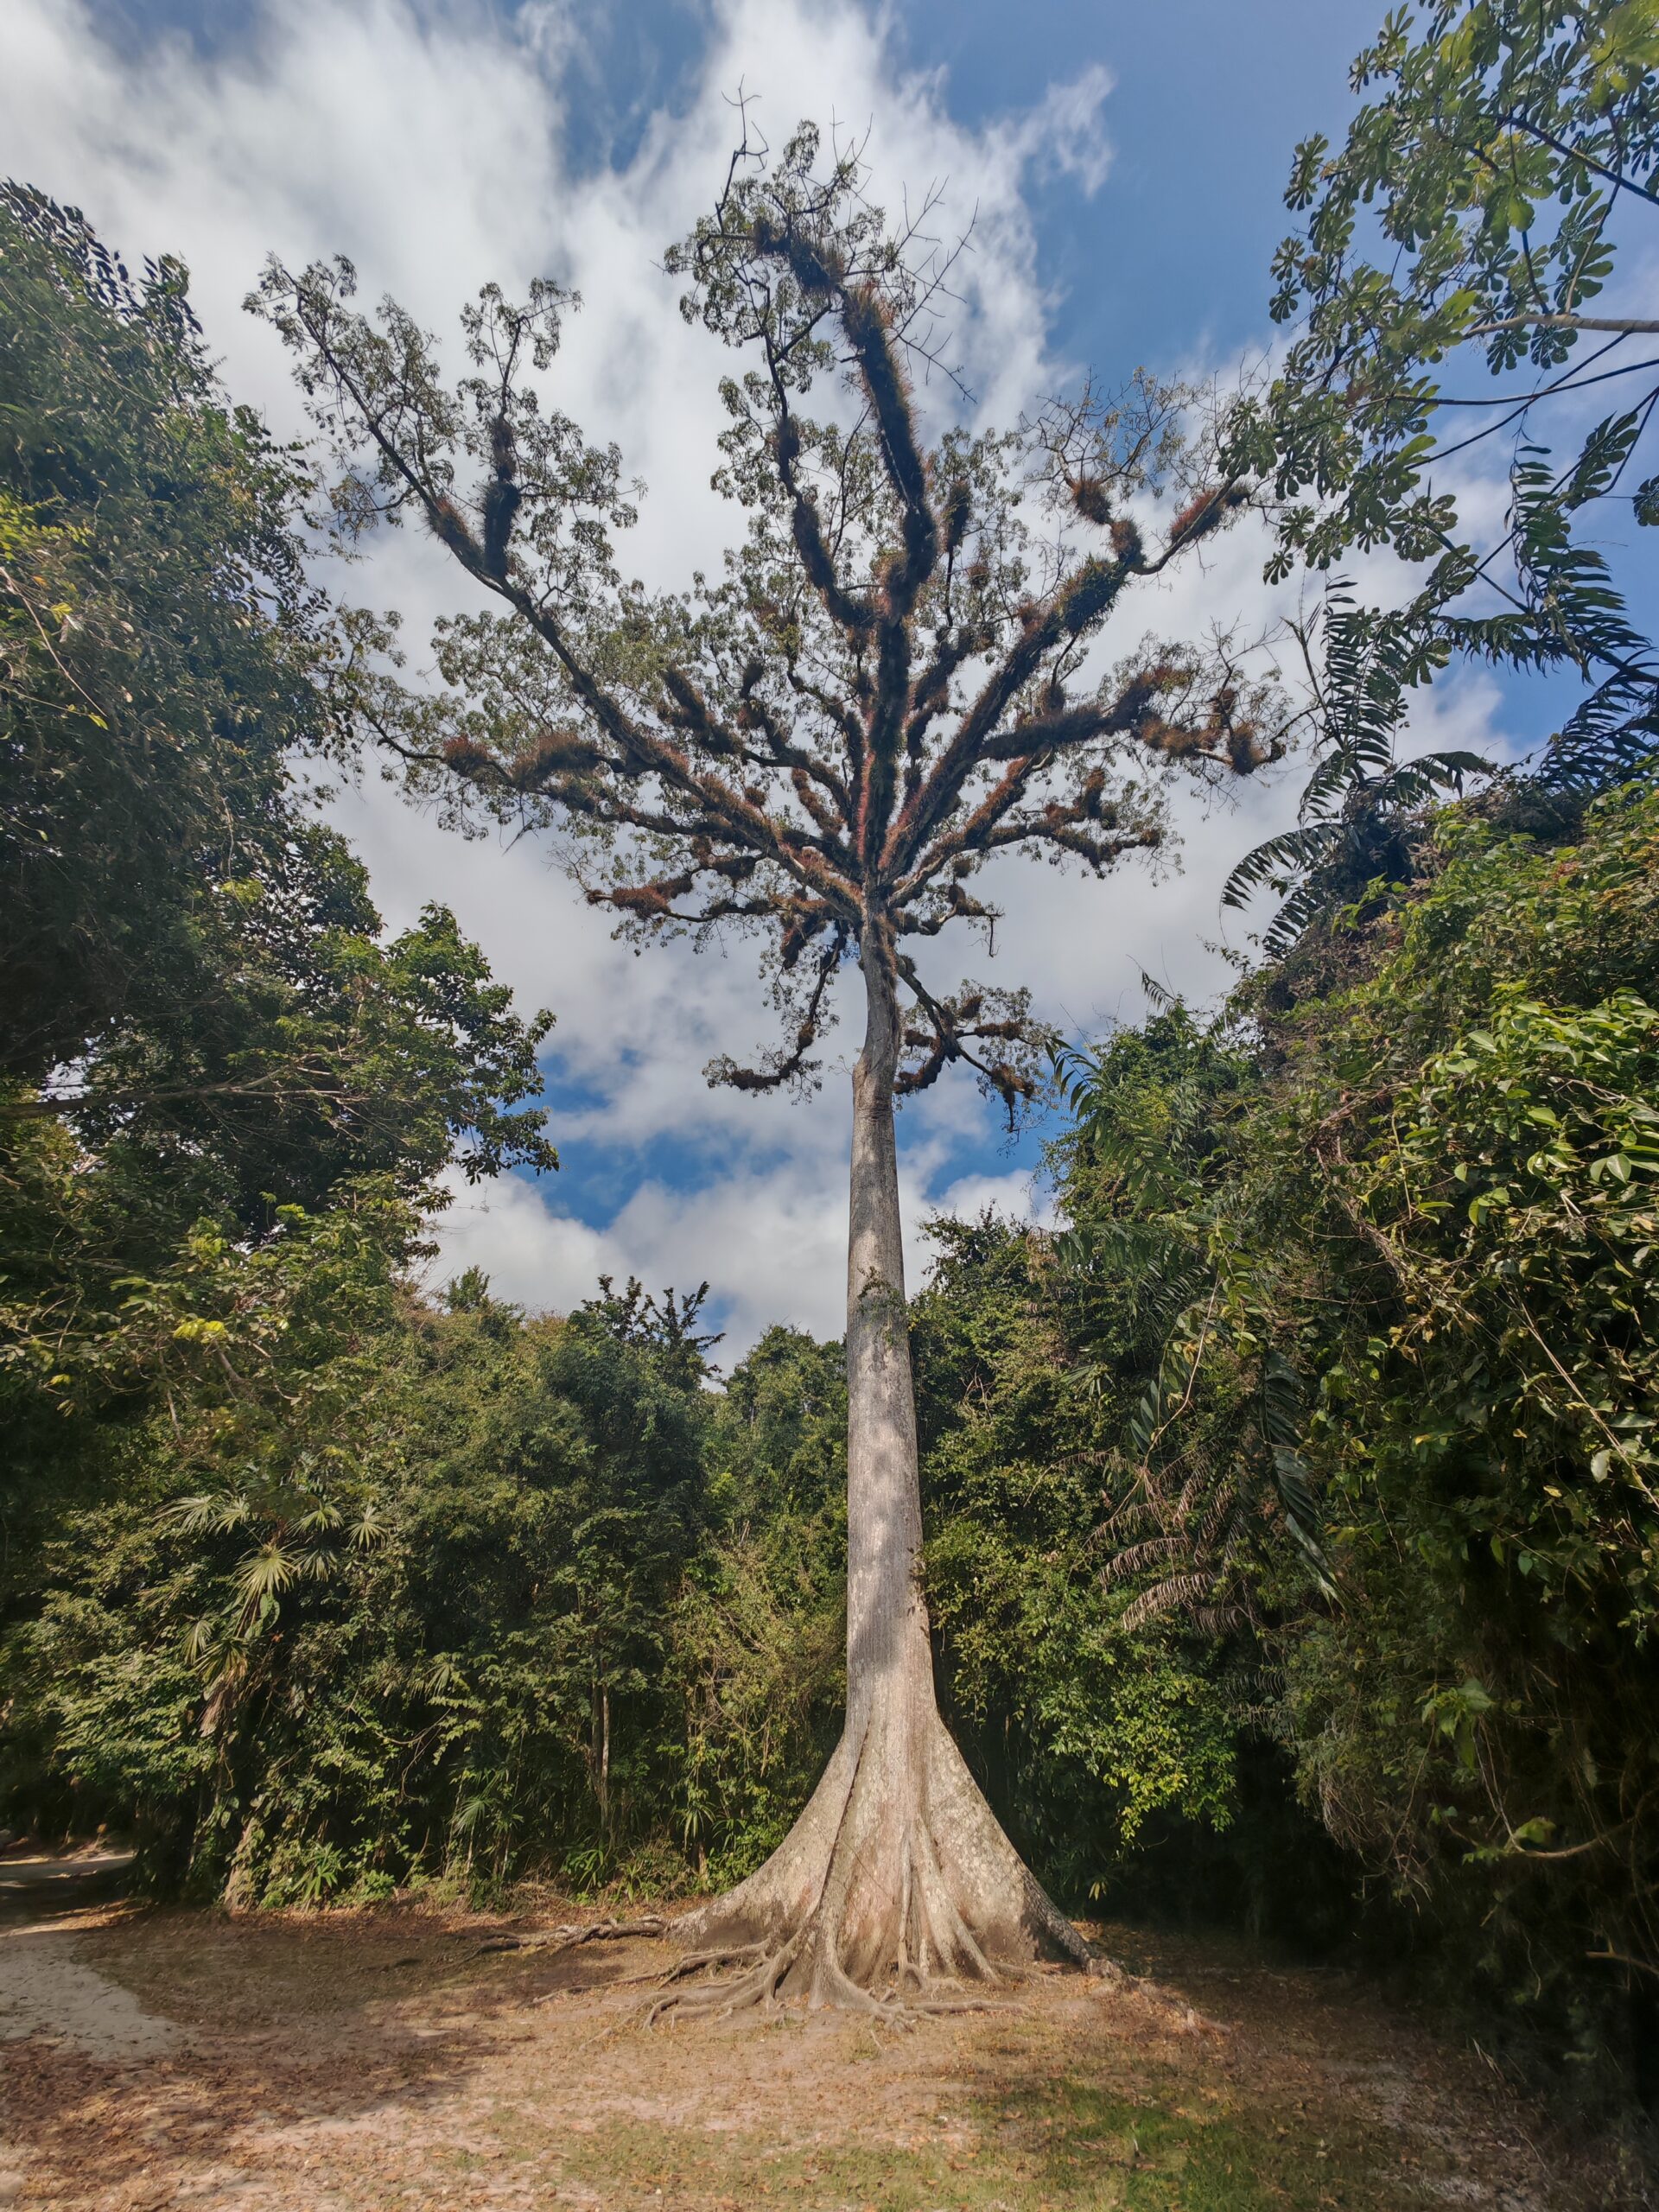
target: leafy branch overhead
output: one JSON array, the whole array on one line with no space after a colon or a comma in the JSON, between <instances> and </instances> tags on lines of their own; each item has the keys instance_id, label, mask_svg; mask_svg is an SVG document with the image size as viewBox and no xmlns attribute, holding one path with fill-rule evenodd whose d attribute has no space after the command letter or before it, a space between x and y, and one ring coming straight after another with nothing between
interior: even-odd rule
<instances>
[{"instance_id":1,"label":"leafy branch overhead","mask_svg":"<svg viewBox=\"0 0 1659 2212\"><path fill-rule=\"evenodd\" d=\"M1396 741L1408 716L1411 687L1426 682L1446 656L1418 604L1389 612L1357 606L1345 582L1332 584L1314 621L1287 626L1305 660L1317 759L1302 794L1296 823L1252 849L1231 871L1222 890L1222 906L1242 910L1265 887L1281 901L1261 942L1270 957L1287 954L1306 930L1382 884L1410 876L1413 845L1424 807L1441 794L1490 772L1484 756L1463 748L1444 748L1396 759Z\"/></svg>"},{"instance_id":2,"label":"leafy branch overhead","mask_svg":"<svg viewBox=\"0 0 1659 2212\"><path fill-rule=\"evenodd\" d=\"M1546 774L1557 784L1592 788L1644 764L1659 747L1659 667L1616 582L1610 553L1623 524L1659 521L1659 346L1651 302L1619 279L1618 251L1639 248L1659 206L1659 17L1649 0L1438 0L1418 15L1397 8L1352 69L1354 90L1368 95L1339 149L1316 135L1298 149L1285 199L1304 221L1275 256L1274 319L1297 327L1269 390L1235 411L1231 459L1270 478L1279 502L1279 539L1269 574L1284 578L1299 562L1328 570L1351 549L1388 545L1423 570L1415 591L1416 628L1438 666L1454 655L1578 677L1585 694L1550 742ZM1484 530L1468 476L1486 451L1506 451L1510 493L1500 526Z\"/></svg>"},{"instance_id":3,"label":"leafy branch overhead","mask_svg":"<svg viewBox=\"0 0 1659 2212\"><path fill-rule=\"evenodd\" d=\"M747 534L718 581L664 594L623 579L613 540L635 517L618 450L593 445L539 391L574 297L543 283L518 306L488 287L462 320L472 374L447 385L430 341L395 304L359 314L350 264L268 270L256 301L297 353L315 412L347 467L336 505L346 530L412 514L442 541L495 606L440 627L441 696L416 701L386 682L364 712L416 782L525 822L557 822L587 893L638 937L759 930L786 1033L759 1068L716 1060L709 1077L757 1090L810 1079L842 962L874 954L903 999L902 1090L918 1090L961 1060L1014 1109L1034 1088L1040 1038L1024 994L925 981L921 947L954 922L995 925L973 881L993 854L1015 849L1102 872L1164 836L1150 766L1247 773L1281 750L1274 699L1246 679L1230 651L1146 644L1108 666L1096 646L1127 597L1198 547L1250 498L1249 474L1219 467L1220 424L1184 438L1181 396L1144 379L1111 405L1087 393L1013 432L923 435L911 378L938 360L935 318L950 266L914 223L895 234L866 199L855 155L820 164L818 134L804 125L777 159L741 148L720 204L667 258L687 285L682 310L753 364L721 385L728 417L715 486L743 511Z\"/></svg>"}]
</instances>

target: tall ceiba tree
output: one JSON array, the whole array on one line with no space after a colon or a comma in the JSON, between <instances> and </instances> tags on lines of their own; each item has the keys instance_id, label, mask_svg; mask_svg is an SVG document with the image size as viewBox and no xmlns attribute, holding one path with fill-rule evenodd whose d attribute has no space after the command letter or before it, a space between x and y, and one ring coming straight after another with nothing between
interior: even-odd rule
<instances>
[{"instance_id":1,"label":"tall ceiba tree","mask_svg":"<svg viewBox=\"0 0 1659 2212\"><path fill-rule=\"evenodd\" d=\"M521 308L488 287L463 319L474 375L446 386L428 339L395 304L359 315L349 264L268 270L257 299L296 352L315 412L347 464L338 501L347 525L413 513L499 608L440 627L447 696L421 702L386 691L378 728L417 780L562 830L588 892L640 938L748 926L759 933L788 1037L760 1068L713 1064L709 1079L760 1090L810 1081L838 971L857 963L868 1014L855 1073L846 1358L849 1389L848 1681L845 1732L807 1808L767 1864L689 1923L696 1961L744 1969L707 1987L709 2002L880 2003L955 1979L993 1979L1041 1950L1090 1957L1002 1834L938 1713L919 1564L921 1516L895 1152L894 1104L963 1061L1014 1110L1033 1094L1042 1040L1023 993L930 986L917 950L955 922L989 927L995 912L969 887L993 854L1018 848L1102 873L1161 837L1154 764L1248 772L1272 754L1266 695L1246 684L1226 652L1143 647L1103 676L1096 644L1128 596L1198 546L1249 498L1246 481L1208 474L1216 438L1179 439L1175 396L1141 380L1122 404L1057 406L1016 432L922 440L909 378L931 343L943 270L913 226L896 236L863 195L855 157L819 167L818 134L804 125L777 159L739 156L718 205L668 260L690 283L682 308L753 365L721 386L729 419L716 484L747 518L722 581L658 597L620 577L609 534L632 519L616 449L594 448L563 414L544 412L531 378L551 363L569 296L539 283ZM1185 502L1152 534L1156 491ZM803 412L814 393L840 386L829 414Z\"/></svg>"}]
</instances>

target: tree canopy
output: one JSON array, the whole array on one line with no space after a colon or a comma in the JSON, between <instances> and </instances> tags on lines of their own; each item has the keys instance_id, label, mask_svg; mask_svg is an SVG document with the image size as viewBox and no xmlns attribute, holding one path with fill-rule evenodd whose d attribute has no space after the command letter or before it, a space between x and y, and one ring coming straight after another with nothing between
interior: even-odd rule
<instances>
[{"instance_id":1,"label":"tree canopy","mask_svg":"<svg viewBox=\"0 0 1659 2212\"><path fill-rule=\"evenodd\" d=\"M73 1419L105 1404L142 1404L184 1342L233 1359L240 1326L285 1328L264 1293L339 1208L381 1236L387 1264L412 1251L452 1160L472 1178L557 1164L543 1132L536 1053L551 1018L524 1023L442 905L388 942L360 864L316 813L303 764L345 758L340 698L352 680L349 628L307 578L301 528L313 480L304 455L276 448L256 416L229 403L208 364L176 263L130 277L77 215L15 185L0 198L0 347L6 374L0 491L10 536L0 584L0 710L6 868L0 1201L6 1251L0 1291L0 1387L19 1417L78 1435Z\"/></svg>"},{"instance_id":2,"label":"tree canopy","mask_svg":"<svg viewBox=\"0 0 1659 2212\"><path fill-rule=\"evenodd\" d=\"M1147 644L1103 666L1092 648L1137 588L1192 552L1249 499L1249 481L1220 467L1216 426L1184 419L1181 393L1144 378L1109 404L1087 395L1017 430L922 441L909 375L927 359L944 270L913 223L895 233L867 200L855 154L823 162L818 133L805 125L775 160L741 149L720 204L667 258L689 283L682 311L755 363L721 385L728 416L716 486L743 512L744 533L719 579L657 596L622 580L613 537L634 519L617 449L595 446L541 394L571 299L543 283L520 305L487 287L461 319L472 375L447 385L430 340L395 303L361 315L349 264L269 270L255 302L291 345L316 418L346 467L335 509L348 532L413 513L500 608L442 626L437 652L448 694L412 700L385 684L365 711L376 734L407 760L417 785L568 830L587 894L639 937L749 927L761 931L787 1035L759 1069L716 1061L710 1078L757 1090L809 1078L836 969L874 936L906 1004L901 1096L963 1060L1012 1106L1033 1094L1034 1031L1025 993L927 983L919 947L957 920L988 929L995 912L968 887L994 854L1026 848L1100 872L1163 836L1153 763L1248 773L1280 750L1275 701L1219 651ZM1169 493L1155 537L1135 518L1151 493Z\"/></svg>"},{"instance_id":3,"label":"tree canopy","mask_svg":"<svg viewBox=\"0 0 1659 2212\"><path fill-rule=\"evenodd\" d=\"M1437 0L1420 15L1396 9L1353 66L1352 85L1368 99L1339 149L1318 134L1297 148L1286 201L1306 219L1274 258L1274 317L1295 327L1271 388L1239 413L1236 454L1270 472L1281 503L1273 573L1283 577L1300 559L1327 570L1351 550L1389 545L1412 567L1410 683L1464 655L1580 679L1582 696L1551 737L1543 772L1569 784L1599 783L1652 755L1658 677L1649 640L1628 611L1613 566L1610 509L1645 527L1659 518L1653 427L1658 326L1620 280L1619 262L1650 251L1659 153L1659 20L1645 1ZM1478 537L1459 519L1474 488L1458 461L1509 450L1510 495L1501 529Z\"/></svg>"}]
</instances>

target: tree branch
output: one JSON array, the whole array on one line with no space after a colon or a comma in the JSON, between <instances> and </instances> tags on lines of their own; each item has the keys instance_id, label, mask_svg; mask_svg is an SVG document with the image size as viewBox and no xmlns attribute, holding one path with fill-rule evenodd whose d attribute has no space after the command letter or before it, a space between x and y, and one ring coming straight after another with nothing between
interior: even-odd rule
<instances>
[{"instance_id":1,"label":"tree branch","mask_svg":"<svg viewBox=\"0 0 1659 2212\"><path fill-rule=\"evenodd\" d=\"M1521 327L1548 327L1630 334L1659 334L1659 320L1586 316L1576 313L1541 312L1522 313L1471 327L1463 335L1471 338L1487 336Z\"/></svg>"},{"instance_id":2,"label":"tree branch","mask_svg":"<svg viewBox=\"0 0 1659 2212\"><path fill-rule=\"evenodd\" d=\"M817 970L791 1047L772 1057L762 1069L742 1068L725 1055L710 1063L705 1070L705 1077L712 1084L751 1092L773 1090L799 1081L813 1071L814 1065L805 1058L819 1035L823 1024L823 1005L828 988L839 964L849 933L838 925L818 960Z\"/></svg>"}]
</instances>

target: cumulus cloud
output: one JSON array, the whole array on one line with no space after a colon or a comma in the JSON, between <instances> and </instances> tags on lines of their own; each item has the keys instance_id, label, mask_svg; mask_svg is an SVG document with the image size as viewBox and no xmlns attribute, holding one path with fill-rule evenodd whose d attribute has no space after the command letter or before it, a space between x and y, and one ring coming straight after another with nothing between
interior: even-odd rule
<instances>
[{"instance_id":1,"label":"cumulus cloud","mask_svg":"<svg viewBox=\"0 0 1659 2212\"><path fill-rule=\"evenodd\" d=\"M1116 83L1111 73L1097 62L1084 68L1073 79L1050 86L1039 106L1015 119L1009 132L1010 143L1039 178L1067 177L1076 181L1086 198L1092 198L1105 182L1111 166L1112 151L1104 121L1104 105Z\"/></svg>"},{"instance_id":2,"label":"cumulus cloud","mask_svg":"<svg viewBox=\"0 0 1659 2212\"><path fill-rule=\"evenodd\" d=\"M983 420L1007 422L1068 380L1075 365L1053 358L1030 188L1044 181L1092 196L1109 188L1109 74L1096 66L1052 87L1035 107L967 127L951 116L945 78L899 67L882 15L852 0L717 0L691 82L646 124L624 164L582 170L569 156L569 16L552 5L501 11L480 0L268 0L207 53L170 34L118 49L84 0L10 0L1 39L0 118L11 170L83 209L130 260L172 251L190 263L197 306L232 389L291 432L303 422L282 348L239 305L271 250L291 264L342 251L357 264L365 298L393 293L433 330L453 333L456 307L488 278L512 290L547 274L584 295L555 372L560 403L595 437L613 438L649 487L627 565L658 585L716 567L733 517L711 493L723 359L707 335L682 323L660 256L720 186L734 138L733 91L742 83L774 143L803 115L867 136L874 195L893 207L938 187L941 235L972 229L954 274L954 353ZM553 1132L637 1147L633 1193L602 1229L572 1218L557 1183L461 1192L441 1224L441 1274L480 1263L508 1294L543 1310L574 1303L601 1269L687 1286L712 1275L734 1348L775 1317L836 1332L844 1265L845 1059L857 1040L841 1032L823 1096L805 1103L708 1091L698 1071L715 1052L748 1052L768 1030L748 949L666 948L636 959L531 842L461 842L372 779L338 805L394 925L435 896L450 903L526 1007L552 1006L558 1072L593 1101ZM1231 861L1287 819L1295 786L1282 777L1222 808L1183 810L1186 872L1156 881L1142 868L1104 886L1015 861L996 869L993 892L1007 909L991 980L1032 982L1045 1014L1086 1030L1139 1007L1139 970L1203 996L1224 979L1216 893ZM994 1120L967 1082L943 1085L901 1117L908 1218L995 1203L1027 1219L1039 1204L1024 1178L962 1167L964 1144L994 1160ZM340 583L348 596L404 608L416 658L430 617L456 604L456 572L421 532L390 532ZM1258 546L1241 531L1173 582L1148 619L1172 632L1268 617ZM653 1158L665 1135L701 1164L671 1185ZM960 402L942 385L919 396L936 416Z\"/></svg>"},{"instance_id":3,"label":"cumulus cloud","mask_svg":"<svg viewBox=\"0 0 1659 2212\"><path fill-rule=\"evenodd\" d=\"M449 1205L436 1221L438 1253L425 1272L433 1290L476 1265L488 1276L493 1294L537 1313L565 1313L593 1292L600 1274L618 1271L611 1240L551 1205L540 1185L514 1176L470 1186L457 1171L446 1175Z\"/></svg>"}]
</instances>

